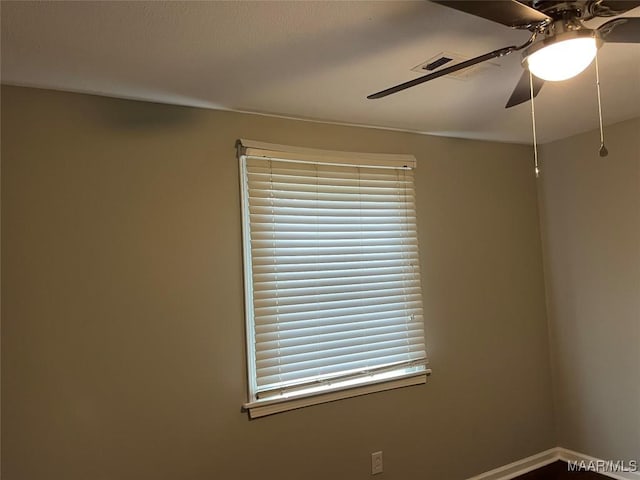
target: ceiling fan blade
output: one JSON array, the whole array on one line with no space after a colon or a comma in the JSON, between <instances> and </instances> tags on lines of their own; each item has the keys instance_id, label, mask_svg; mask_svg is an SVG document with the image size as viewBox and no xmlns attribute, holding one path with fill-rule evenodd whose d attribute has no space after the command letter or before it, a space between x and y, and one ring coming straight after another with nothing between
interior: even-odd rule
<instances>
[{"instance_id":1,"label":"ceiling fan blade","mask_svg":"<svg viewBox=\"0 0 640 480\"><path fill-rule=\"evenodd\" d=\"M640 17L622 17L611 20L601 25L598 29L603 40L609 43L640 43Z\"/></svg>"},{"instance_id":2,"label":"ceiling fan blade","mask_svg":"<svg viewBox=\"0 0 640 480\"><path fill-rule=\"evenodd\" d=\"M529 101L531 98L531 90L529 82L529 71L525 69L509 99L505 107L506 108L510 108L516 105ZM544 84L545 81L535 76L532 76L533 80L533 96L536 97Z\"/></svg>"},{"instance_id":3,"label":"ceiling fan blade","mask_svg":"<svg viewBox=\"0 0 640 480\"><path fill-rule=\"evenodd\" d=\"M491 52L439 70L392 87L386 89L367 96L368 99L376 99L385 97L389 95L440 77L472 66L491 59L504 56L517 49L515 46L509 46Z\"/></svg>"},{"instance_id":4,"label":"ceiling fan blade","mask_svg":"<svg viewBox=\"0 0 640 480\"><path fill-rule=\"evenodd\" d=\"M514 0L431 0L435 3L439 4L480 17L511 27L518 28L528 28L529 25L552 21L549 17L543 13L533 8Z\"/></svg>"},{"instance_id":5,"label":"ceiling fan blade","mask_svg":"<svg viewBox=\"0 0 640 480\"><path fill-rule=\"evenodd\" d=\"M639 6L640 6L640 0L601 0L598 2L594 2L593 7L592 7L596 15L605 16L619 15Z\"/></svg>"}]
</instances>

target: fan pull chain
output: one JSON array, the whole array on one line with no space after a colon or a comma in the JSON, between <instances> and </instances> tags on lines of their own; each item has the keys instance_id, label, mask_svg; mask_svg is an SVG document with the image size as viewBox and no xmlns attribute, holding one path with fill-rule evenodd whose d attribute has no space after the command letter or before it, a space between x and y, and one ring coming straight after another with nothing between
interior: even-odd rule
<instances>
[{"instance_id":1,"label":"fan pull chain","mask_svg":"<svg viewBox=\"0 0 640 480\"><path fill-rule=\"evenodd\" d=\"M597 92L598 108L599 117L600 139L600 146L599 153L600 157L605 157L608 155L608 151L605 145L604 140L603 126L602 115L601 103L600 82L598 60L598 56L597 53L595 59L596 81Z\"/></svg>"},{"instance_id":2,"label":"fan pull chain","mask_svg":"<svg viewBox=\"0 0 640 480\"><path fill-rule=\"evenodd\" d=\"M533 136L534 158L534 167L535 177L539 179L540 173L538 162L537 137L536 132L535 109L534 102L534 91L532 74L529 70L530 93L531 97L531 104L532 126Z\"/></svg>"}]
</instances>

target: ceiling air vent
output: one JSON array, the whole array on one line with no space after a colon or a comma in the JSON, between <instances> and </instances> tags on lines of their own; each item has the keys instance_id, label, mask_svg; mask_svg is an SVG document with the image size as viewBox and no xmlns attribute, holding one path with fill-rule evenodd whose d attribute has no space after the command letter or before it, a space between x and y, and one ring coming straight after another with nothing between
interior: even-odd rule
<instances>
[{"instance_id":1,"label":"ceiling air vent","mask_svg":"<svg viewBox=\"0 0 640 480\"><path fill-rule=\"evenodd\" d=\"M441 52L411 69L412 71L420 73L424 75L459 63L473 58L450 52ZM499 66L498 64L490 62L484 62L450 74L446 75L447 78L452 78L460 80L466 80L485 70Z\"/></svg>"}]
</instances>

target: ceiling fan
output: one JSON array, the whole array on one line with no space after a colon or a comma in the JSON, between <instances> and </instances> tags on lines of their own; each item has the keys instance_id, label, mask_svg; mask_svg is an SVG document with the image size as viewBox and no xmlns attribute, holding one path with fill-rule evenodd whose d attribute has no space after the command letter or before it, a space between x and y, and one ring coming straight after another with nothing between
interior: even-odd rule
<instances>
[{"instance_id":1,"label":"ceiling fan","mask_svg":"<svg viewBox=\"0 0 640 480\"><path fill-rule=\"evenodd\" d=\"M604 43L640 43L640 17L619 17L606 22L596 29L589 28L582 22L598 17L612 17L620 15L640 5L640 0L569 0L563 1L541 0L431 0L436 3L517 29L528 30L532 33L525 44L508 46L436 71L370 95L367 99L378 99L491 59L505 56L517 51L522 51L524 72L505 106L507 108L526 102L538 94L545 81L559 81L569 79L586 69L595 58L598 48Z\"/></svg>"}]
</instances>

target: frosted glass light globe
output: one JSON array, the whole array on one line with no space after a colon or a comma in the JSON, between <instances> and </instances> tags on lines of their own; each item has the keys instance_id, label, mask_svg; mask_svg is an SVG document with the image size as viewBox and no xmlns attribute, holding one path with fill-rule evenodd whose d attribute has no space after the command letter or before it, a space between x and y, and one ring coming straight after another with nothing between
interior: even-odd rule
<instances>
[{"instance_id":1,"label":"frosted glass light globe","mask_svg":"<svg viewBox=\"0 0 640 480\"><path fill-rule=\"evenodd\" d=\"M530 54L526 59L528 67L532 74L544 80L551 81L562 81L573 77L577 75L588 67L594 59L597 52L597 43L595 37L583 37L569 39L550 44Z\"/></svg>"}]
</instances>

